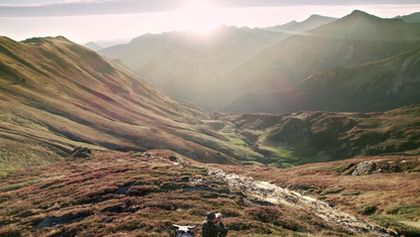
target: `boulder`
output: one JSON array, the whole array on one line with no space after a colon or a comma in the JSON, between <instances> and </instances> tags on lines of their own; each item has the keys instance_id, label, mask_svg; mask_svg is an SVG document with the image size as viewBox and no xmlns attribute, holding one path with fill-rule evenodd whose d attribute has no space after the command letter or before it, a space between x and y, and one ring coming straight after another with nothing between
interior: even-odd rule
<instances>
[{"instance_id":1,"label":"boulder","mask_svg":"<svg viewBox=\"0 0 420 237\"><path fill-rule=\"evenodd\" d=\"M364 161L352 166L352 168L347 170L346 174L350 174L354 176L374 174L375 173L385 173L414 171L419 165L419 160L415 158L410 159L390 160L374 160ZM348 172L350 169L352 172Z\"/></svg>"}]
</instances>

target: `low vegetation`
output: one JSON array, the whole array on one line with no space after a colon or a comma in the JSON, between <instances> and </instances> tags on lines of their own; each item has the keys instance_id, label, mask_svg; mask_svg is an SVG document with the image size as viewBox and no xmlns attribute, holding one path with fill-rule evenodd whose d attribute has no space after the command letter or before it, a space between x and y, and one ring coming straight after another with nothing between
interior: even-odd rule
<instances>
[{"instance_id":1,"label":"low vegetation","mask_svg":"<svg viewBox=\"0 0 420 237\"><path fill-rule=\"evenodd\" d=\"M211 182L203 186L199 180L209 180L207 169L204 166L172 152L155 150L147 153L116 153L95 151L91 158L70 159L42 167L16 172L1 180L0 191L0 236L100 236L104 235L151 236L172 236L171 224L201 224L207 212L215 210L222 212L225 217L225 223L230 230L230 236L303 236L311 234L347 235L341 228L330 224L306 210L282 205L275 205L248 198L239 192L231 192L226 183Z\"/></svg>"},{"instance_id":2,"label":"low vegetation","mask_svg":"<svg viewBox=\"0 0 420 237\"><path fill-rule=\"evenodd\" d=\"M359 157L348 160L324 163L309 164L286 169L280 169L272 167L248 166L240 171L255 178L269 181L284 187L289 188L325 201L331 205L348 213L373 221L382 226L393 229L406 236L420 236L420 205L419 201L420 191L420 156L376 156L374 157ZM355 166L364 167L365 172L345 172ZM365 166L372 162L389 165ZM224 168L228 170L239 172L237 167Z\"/></svg>"}]
</instances>

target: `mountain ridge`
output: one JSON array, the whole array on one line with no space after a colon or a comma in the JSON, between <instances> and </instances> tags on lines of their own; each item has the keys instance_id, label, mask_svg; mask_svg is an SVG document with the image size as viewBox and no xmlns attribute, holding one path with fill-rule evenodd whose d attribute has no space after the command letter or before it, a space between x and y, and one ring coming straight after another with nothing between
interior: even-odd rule
<instances>
[{"instance_id":1,"label":"mountain ridge","mask_svg":"<svg viewBox=\"0 0 420 237\"><path fill-rule=\"evenodd\" d=\"M420 41L420 31L418 25L406 23L401 20L379 18L360 11L354 11L352 14L299 35L292 36L279 43L264 50L224 75L228 88L239 87L244 94L249 92L254 94L288 90L293 91L295 86L311 74L339 66L348 66L361 64L390 57L417 47Z\"/></svg>"}]
</instances>

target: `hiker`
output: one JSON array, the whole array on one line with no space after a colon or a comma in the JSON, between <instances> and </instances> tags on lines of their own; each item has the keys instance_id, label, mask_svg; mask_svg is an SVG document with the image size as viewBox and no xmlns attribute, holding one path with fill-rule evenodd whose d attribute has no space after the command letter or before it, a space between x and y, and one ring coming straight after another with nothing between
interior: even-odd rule
<instances>
[{"instance_id":1,"label":"hiker","mask_svg":"<svg viewBox=\"0 0 420 237\"><path fill-rule=\"evenodd\" d=\"M202 225L202 237L226 237L227 235L228 230L224 225L222 221L222 214L213 212L212 212L207 215L206 220Z\"/></svg>"}]
</instances>

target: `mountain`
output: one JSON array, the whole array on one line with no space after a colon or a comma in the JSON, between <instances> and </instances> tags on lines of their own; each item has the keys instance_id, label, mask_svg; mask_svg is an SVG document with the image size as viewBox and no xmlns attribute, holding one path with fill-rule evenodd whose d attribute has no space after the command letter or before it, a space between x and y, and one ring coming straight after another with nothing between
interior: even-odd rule
<instances>
[{"instance_id":1,"label":"mountain","mask_svg":"<svg viewBox=\"0 0 420 237\"><path fill-rule=\"evenodd\" d=\"M408 15L402 16L401 16L396 17L405 21L405 22L414 23L420 23L420 12L415 12L417 13L413 13Z\"/></svg>"},{"instance_id":2,"label":"mountain","mask_svg":"<svg viewBox=\"0 0 420 237\"><path fill-rule=\"evenodd\" d=\"M84 46L94 51L98 51L102 49L102 47L94 42L89 42L84 45Z\"/></svg>"},{"instance_id":3,"label":"mountain","mask_svg":"<svg viewBox=\"0 0 420 237\"><path fill-rule=\"evenodd\" d=\"M319 110L324 111L357 111L361 112L376 111L384 111L406 105L413 104L420 104L420 47L385 59L354 66L342 66L315 73L311 75L297 85L293 90L270 93L254 94L249 93L241 97L230 105L226 110L240 112L273 112L284 111L293 112L310 110L315 111Z\"/></svg>"},{"instance_id":4,"label":"mountain","mask_svg":"<svg viewBox=\"0 0 420 237\"><path fill-rule=\"evenodd\" d=\"M380 114L315 113L307 112L295 114L269 115L257 115L257 120L251 115L229 115L207 112L191 104L176 101L160 93L147 83L138 79L123 67L102 57L96 53L72 42L63 37L33 38L18 43L6 37L0 37L0 44L0 141L0 175L5 175L16 169L54 162L69 156L76 147L84 147L97 150L113 150L126 152L145 151L152 149L167 149L201 162L224 163L276 163L281 166L301 164L320 160L333 160L349 158L361 154L376 155L386 153L416 154L416 130L411 134L417 113L415 108L403 109L399 112L389 112L386 117ZM297 120L298 124L304 126L302 131L310 131L320 130L319 134L303 133L301 137L290 136L289 140L278 140L276 135L272 135L277 129L291 127ZM351 147L351 151L328 146L318 148L318 134L323 139L330 141L340 140L343 147ZM389 132L377 139L352 143L364 134L368 136L377 136L372 127ZM304 151L302 140L314 141ZM331 127L325 127L322 121L337 121L338 125L331 123ZM358 132L342 134L328 131L347 131L353 129ZM400 125L383 128L384 124L392 124L396 121ZM378 120L383 120L382 124L366 125ZM354 116L352 124L345 122ZM319 126L329 130L324 134ZM237 126L242 123L246 129Z\"/></svg>"},{"instance_id":5,"label":"mountain","mask_svg":"<svg viewBox=\"0 0 420 237\"><path fill-rule=\"evenodd\" d=\"M311 29L335 20L335 18L313 15L304 21L268 28L242 28L222 26L207 36L201 36L191 32L174 32L152 35L146 35L133 39L129 44L119 45L101 50L100 53L112 59L117 59L132 69L140 76L167 94L175 98L185 100L212 109L220 108L226 104L225 87L225 81L220 76L227 72L262 50L290 36L295 33Z\"/></svg>"},{"instance_id":6,"label":"mountain","mask_svg":"<svg viewBox=\"0 0 420 237\"><path fill-rule=\"evenodd\" d=\"M307 19L301 22L293 21L290 22L283 25L279 25L265 28L271 30L281 32L286 32L292 34L294 34L314 29L326 24L334 21L338 19L336 18L330 17L313 14Z\"/></svg>"},{"instance_id":7,"label":"mountain","mask_svg":"<svg viewBox=\"0 0 420 237\"><path fill-rule=\"evenodd\" d=\"M170 149L195 159L209 162L234 163L241 159L257 159L262 156L251 150L235 146L225 137L212 131L211 127L206 121L211 119L211 115L193 105L175 101L161 94L145 82L136 78L126 70L84 47L71 42L63 37L33 38L18 43L6 37L0 37L0 46L0 137L1 154L0 163L0 173L6 172L10 169L53 161L68 156L74 147L81 146L99 149L107 149L123 151L142 151L154 148Z\"/></svg>"},{"instance_id":8,"label":"mountain","mask_svg":"<svg viewBox=\"0 0 420 237\"><path fill-rule=\"evenodd\" d=\"M240 28L223 26L205 36L190 32L173 32L158 34L147 34L134 39L128 44L111 47L100 51L102 55L112 59L117 59L132 69L142 78L150 82L165 93L175 98L189 101L208 108L212 108L225 103L223 96L219 91L224 82L219 79L220 75L230 70L261 50L276 43L290 35L286 33L276 32L263 29L252 29L244 27Z\"/></svg>"},{"instance_id":9,"label":"mountain","mask_svg":"<svg viewBox=\"0 0 420 237\"><path fill-rule=\"evenodd\" d=\"M224 75L226 83L225 87L230 96L225 101L233 100L244 94L253 94L274 93L287 90L293 91L295 86L312 74L340 66L352 66L371 62L394 56L419 46L420 34L420 28L418 24L407 23L400 19L384 19L359 11L354 11L350 15L310 31L290 37L283 41L262 51L247 61Z\"/></svg>"}]
</instances>

